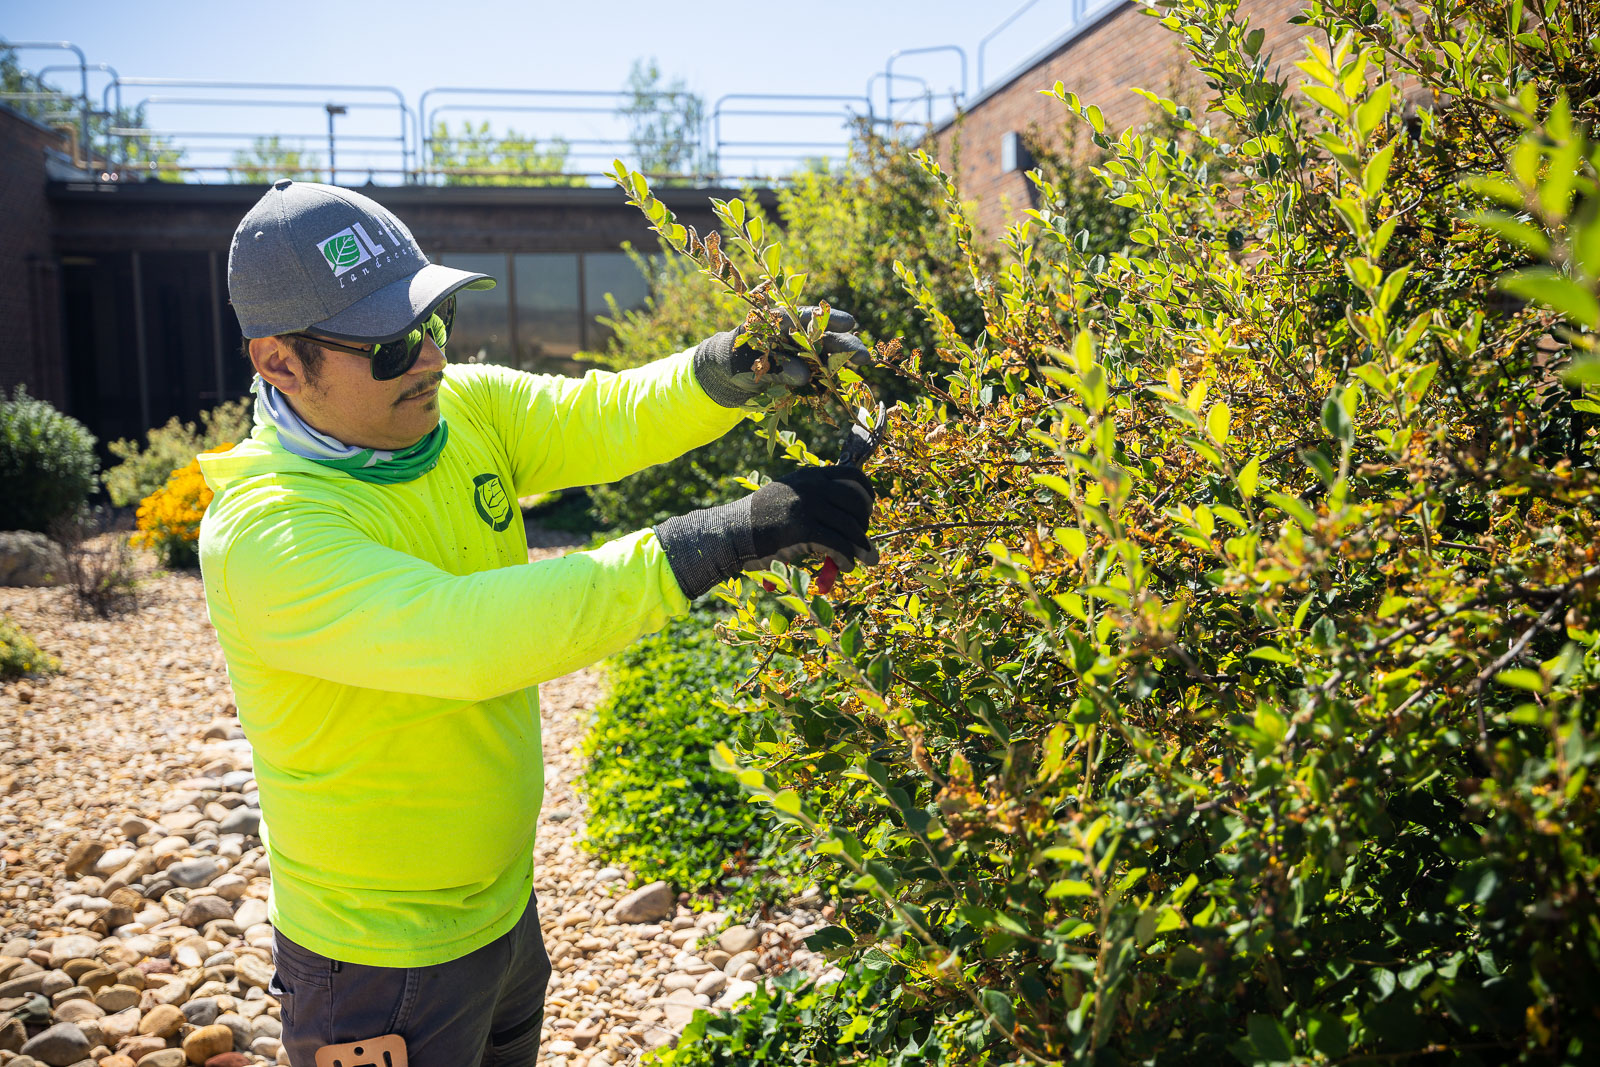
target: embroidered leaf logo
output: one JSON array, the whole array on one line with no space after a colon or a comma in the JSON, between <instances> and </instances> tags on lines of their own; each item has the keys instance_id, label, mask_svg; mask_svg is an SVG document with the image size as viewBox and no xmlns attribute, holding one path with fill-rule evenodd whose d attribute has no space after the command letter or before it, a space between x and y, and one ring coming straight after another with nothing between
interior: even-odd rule
<instances>
[{"instance_id":1,"label":"embroidered leaf logo","mask_svg":"<svg viewBox=\"0 0 1600 1067\"><path fill-rule=\"evenodd\" d=\"M336 235L325 242L321 249L330 266L337 271L358 263L362 257L361 247L353 234L345 233Z\"/></svg>"}]
</instances>

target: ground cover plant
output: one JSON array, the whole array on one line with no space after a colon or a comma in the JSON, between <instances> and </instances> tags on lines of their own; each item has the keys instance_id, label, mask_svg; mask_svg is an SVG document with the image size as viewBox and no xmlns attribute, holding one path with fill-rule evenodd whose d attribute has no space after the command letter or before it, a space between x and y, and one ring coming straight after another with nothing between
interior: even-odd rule
<instances>
[{"instance_id":1,"label":"ground cover plant","mask_svg":"<svg viewBox=\"0 0 1600 1067\"><path fill-rule=\"evenodd\" d=\"M0 615L0 679L11 680L31 674L50 674L59 670L61 664L57 658L42 650L34 639L19 628L9 616Z\"/></svg>"},{"instance_id":2,"label":"ground cover plant","mask_svg":"<svg viewBox=\"0 0 1600 1067\"><path fill-rule=\"evenodd\" d=\"M777 725L738 732L718 758L790 825L794 845L846 874L839 926L815 945L847 958L880 951L901 967L892 1033L875 1053L789 1040L767 1062L883 1064L913 1048L926 1063L1583 1063L1600 1051L1600 821L1592 769L1600 753L1600 565L1596 537L1600 290L1600 54L1593 8L1551 0L1422 0L1399 9L1357 0L1308 4L1306 53L1269 58L1231 0L1167 0L1157 9L1209 86L1198 110L1156 97L1172 129L1108 132L1094 103L1053 90L1110 157L1097 169L1111 203L1132 213L1126 248L1095 252L1074 222L1044 204L1006 234L1001 269L970 259L986 330L960 330L911 271L901 278L938 337L925 351L880 345L878 358L916 388L896 409L874 476L884 563L817 596L806 571L782 566L723 590ZM806 289L739 203L715 204L724 232L695 235L620 167L618 177L666 240L744 300L758 341ZM708 1024L672 1057L720 1064L746 1032ZM818 365L827 387L814 404L837 417L869 398L866 384ZM788 433L790 412L773 411L760 429L801 464L832 451ZM947 184L947 222L963 249L975 243L955 189ZM721 246L748 247L760 271L730 269Z\"/></svg>"},{"instance_id":3,"label":"ground cover plant","mask_svg":"<svg viewBox=\"0 0 1600 1067\"><path fill-rule=\"evenodd\" d=\"M608 662L608 688L584 740L585 770L580 784L587 808L585 845L598 853L731 909L747 908L765 900L787 900L800 892L793 858L775 850L770 809L746 803L734 775L711 767L711 749L728 735L740 714L727 706L746 673L742 657L714 637L716 613L702 609L633 644Z\"/></svg>"}]
</instances>

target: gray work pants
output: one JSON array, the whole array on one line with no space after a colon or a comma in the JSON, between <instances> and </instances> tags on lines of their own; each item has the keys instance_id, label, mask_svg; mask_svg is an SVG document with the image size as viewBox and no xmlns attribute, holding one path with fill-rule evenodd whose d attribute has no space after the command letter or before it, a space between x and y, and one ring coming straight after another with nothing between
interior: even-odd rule
<instances>
[{"instance_id":1,"label":"gray work pants","mask_svg":"<svg viewBox=\"0 0 1600 1067\"><path fill-rule=\"evenodd\" d=\"M410 1067L534 1067L537 1058L545 997L551 969L538 918L536 896L532 895L518 924L490 944L453 961L420 968L377 967L336 961L296 944L280 933L274 932L274 977L269 990L280 1002L284 1044L292 1067L314 1067L317 1048L397 1033L406 1040Z\"/></svg>"}]
</instances>

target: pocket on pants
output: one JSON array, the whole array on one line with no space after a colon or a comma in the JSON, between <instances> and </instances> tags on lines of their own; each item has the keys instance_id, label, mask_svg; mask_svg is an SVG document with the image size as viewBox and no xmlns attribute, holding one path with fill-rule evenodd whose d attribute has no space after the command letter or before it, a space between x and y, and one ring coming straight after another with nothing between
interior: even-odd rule
<instances>
[{"instance_id":1,"label":"pocket on pants","mask_svg":"<svg viewBox=\"0 0 1600 1067\"><path fill-rule=\"evenodd\" d=\"M487 1051L482 1067L535 1067L539 1048L543 1014L542 1010L526 1023L503 1035L491 1035Z\"/></svg>"}]
</instances>

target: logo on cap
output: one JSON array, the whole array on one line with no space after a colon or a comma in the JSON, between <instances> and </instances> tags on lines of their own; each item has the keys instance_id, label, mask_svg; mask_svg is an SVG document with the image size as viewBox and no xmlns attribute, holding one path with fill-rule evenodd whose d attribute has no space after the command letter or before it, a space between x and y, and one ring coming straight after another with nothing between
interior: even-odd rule
<instances>
[{"instance_id":1,"label":"logo on cap","mask_svg":"<svg viewBox=\"0 0 1600 1067\"><path fill-rule=\"evenodd\" d=\"M366 262L385 251L384 246L377 245L365 231L360 223L356 223L317 243L317 247L333 272L337 274Z\"/></svg>"}]
</instances>

